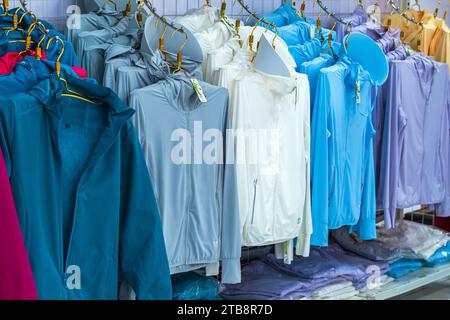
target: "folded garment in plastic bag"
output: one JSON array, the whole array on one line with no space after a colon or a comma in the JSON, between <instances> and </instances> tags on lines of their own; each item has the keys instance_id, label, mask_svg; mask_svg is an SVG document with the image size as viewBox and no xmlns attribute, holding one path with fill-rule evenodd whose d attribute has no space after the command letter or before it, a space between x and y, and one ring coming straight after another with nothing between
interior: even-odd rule
<instances>
[{"instance_id":1,"label":"folded garment in plastic bag","mask_svg":"<svg viewBox=\"0 0 450 320\"><path fill-rule=\"evenodd\" d=\"M391 264L390 267L389 271L387 273L388 276L393 278L397 278L402 277L412 272L422 268L425 264L423 260L413 259L402 259Z\"/></svg>"},{"instance_id":2,"label":"folded garment in plastic bag","mask_svg":"<svg viewBox=\"0 0 450 320\"><path fill-rule=\"evenodd\" d=\"M172 278L173 300L217 300L221 298L218 295L218 282L213 278L200 275L194 272L189 272L173 275Z\"/></svg>"},{"instance_id":3,"label":"folded garment in plastic bag","mask_svg":"<svg viewBox=\"0 0 450 320\"><path fill-rule=\"evenodd\" d=\"M418 259L403 259L390 264L389 268L388 275L394 278L398 278L404 276L409 273L415 271L424 267L433 267L444 264L450 262L450 243L447 243L447 245L442 247L435 252L428 260Z\"/></svg>"},{"instance_id":4,"label":"folded garment in plastic bag","mask_svg":"<svg viewBox=\"0 0 450 320\"><path fill-rule=\"evenodd\" d=\"M344 227L333 231L332 232L333 237L338 244L343 248L348 251L354 253L358 255L374 261L379 261L392 262L401 259L407 253L412 253L409 251L405 251L398 248L394 248L384 244L376 240L360 241L357 236L348 232L348 227Z\"/></svg>"},{"instance_id":5,"label":"folded garment in plastic bag","mask_svg":"<svg viewBox=\"0 0 450 320\"><path fill-rule=\"evenodd\" d=\"M397 248L403 250L410 250L414 253L406 258L415 259L428 259L440 248L446 245L450 240L450 238L446 232L434 227L410 221L402 220L397 224L395 229L390 229L388 230L379 228L377 231L377 240L392 248Z\"/></svg>"},{"instance_id":6,"label":"folded garment in plastic bag","mask_svg":"<svg viewBox=\"0 0 450 320\"><path fill-rule=\"evenodd\" d=\"M434 253L432 257L425 262L426 267L431 267L443 264L450 262L450 241L447 245L439 249Z\"/></svg>"}]
</instances>

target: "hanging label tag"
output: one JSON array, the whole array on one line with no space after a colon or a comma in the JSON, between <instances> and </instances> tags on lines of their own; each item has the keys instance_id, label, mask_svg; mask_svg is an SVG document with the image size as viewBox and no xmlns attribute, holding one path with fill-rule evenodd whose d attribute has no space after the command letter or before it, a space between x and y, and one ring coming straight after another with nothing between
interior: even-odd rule
<instances>
[{"instance_id":1,"label":"hanging label tag","mask_svg":"<svg viewBox=\"0 0 450 320\"><path fill-rule=\"evenodd\" d=\"M309 27L310 39L314 39L315 37L315 26L311 24L310 26L309 24Z\"/></svg>"},{"instance_id":2,"label":"hanging label tag","mask_svg":"<svg viewBox=\"0 0 450 320\"><path fill-rule=\"evenodd\" d=\"M411 56L411 53L409 49L407 49L406 52L406 56L409 57Z\"/></svg>"},{"instance_id":3,"label":"hanging label tag","mask_svg":"<svg viewBox=\"0 0 450 320\"><path fill-rule=\"evenodd\" d=\"M356 99L356 103L359 104L360 104L361 100L360 85L360 80L357 80L355 88Z\"/></svg>"},{"instance_id":4,"label":"hanging label tag","mask_svg":"<svg viewBox=\"0 0 450 320\"><path fill-rule=\"evenodd\" d=\"M202 88L197 79L193 78L191 78L191 82L193 86L195 92L196 92L199 99L202 103L206 103L207 101L207 99L204 93Z\"/></svg>"},{"instance_id":5,"label":"hanging label tag","mask_svg":"<svg viewBox=\"0 0 450 320\"><path fill-rule=\"evenodd\" d=\"M229 30L232 34L235 34L236 30L235 24L226 16L226 15L222 17L221 20Z\"/></svg>"}]
</instances>

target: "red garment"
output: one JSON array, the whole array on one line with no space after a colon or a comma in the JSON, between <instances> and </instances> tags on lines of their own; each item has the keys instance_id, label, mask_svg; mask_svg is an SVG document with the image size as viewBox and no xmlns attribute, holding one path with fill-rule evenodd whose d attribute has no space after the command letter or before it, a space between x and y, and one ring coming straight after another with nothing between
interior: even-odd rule
<instances>
[{"instance_id":1,"label":"red garment","mask_svg":"<svg viewBox=\"0 0 450 320\"><path fill-rule=\"evenodd\" d=\"M9 74L13 72L16 65L21 61L22 61L25 55L22 55L16 52L8 52L0 58L0 75L5 74ZM87 73L85 69L75 66L71 66L72 70L81 78L87 78ZM41 59L46 59L46 53L42 49L42 54ZM30 56L36 57L36 51L30 51Z\"/></svg>"},{"instance_id":2,"label":"red garment","mask_svg":"<svg viewBox=\"0 0 450 320\"><path fill-rule=\"evenodd\" d=\"M442 229L450 232L450 217L445 218L441 217L435 217L435 226Z\"/></svg>"},{"instance_id":3,"label":"red garment","mask_svg":"<svg viewBox=\"0 0 450 320\"><path fill-rule=\"evenodd\" d=\"M6 168L1 151L0 151L0 300L37 300L38 296L33 276L26 249L19 224Z\"/></svg>"},{"instance_id":4,"label":"red garment","mask_svg":"<svg viewBox=\"0 0 450 320\"><path fill-rule=\"evenodd\" d=\"M84 69L80 67L74 66L72 66L71 69L77 74L79 78L87 78L87 71Z\"/></svg>"},{"instance_id":5,"label":"red garment","mask_svg":"<svg viewBox=\"0 0 450 320\"><path fill-rule=\"evenodd\" d=\"M3 74L9 74L13 72L16 65L21 61L22 61L25 55L21 54L17 52L8 52L0 58L0 75ZM44 50L42 50L42 59L46 59L46 54ZM36 57L36 52L34 51L30 51L29 55Z\"/></svg>"}]
</instances>

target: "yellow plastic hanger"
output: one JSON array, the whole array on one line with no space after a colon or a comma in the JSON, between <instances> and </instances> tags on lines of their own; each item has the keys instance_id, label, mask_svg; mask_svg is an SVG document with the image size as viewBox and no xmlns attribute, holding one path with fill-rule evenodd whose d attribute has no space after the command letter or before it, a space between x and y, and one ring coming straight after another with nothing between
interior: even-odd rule
<instances>
[{"instance_id":1,"label":"yellow plastic hanger","mask_svg":"<svg viewBox=\"0 0 450 320\"><path fill-rule=\"evenodd\" d=\"M299 13L297 13L298 16L304 19L305 22L306 20L306 18L304 14L306 7L306 0L303 0L302 4L301 4Z\"/></svg>"},{"instance_id":2,"label":"yellow plastic hanger","mask_svg":"<svg viewBox=\"0 0 450 320\"><path fill-rule=\"evenodd\" d=\"M25 49L19 53L19 56L27 53L30 51L32 42L31 35L35 28L36 28L37 22L38 21L34 21L30 26L27 32L27 34L25 44Z\"/></svg>"},{"instance_id":3,"label":"yellow plastic hanger","mask_svg":"<svg viewBox=\"0 0 450 320\"><path fill-rule=\"evenodd\" d=\"M13 20L13 26L9 28L2 28L3 30L7 30L7 34L12 31L20 31L22 35L23 38L25 38L24 31L23 29L19 28L19 21L18 12L20 11L21 7L17 8L14 14L13 16L12 14Z\"/></svg>"},{"instance_id":4,"label":"yellow plastic hanger","mask_svg":"<svg viewBox=\"0 0 450 320\"><path fill-rule=\"evenodd\" d=\"M159 39L159 50L164 56L164 60L168 61L167 60L167 53L164 49L165 39L165 35L168 29L168 25L166 24L165 23L164 28L161 36ZM155 22L155 29L156 29L159 23L163 18L162 15L160 18L159 16Z\"/></svg>"},{"instance_id":5,"label":"yellow plastic hanger","mask_svg":"<svg viewBox=\"0 0 450 320\"><path fill-rule=\"evenodd\" d=\"M446 20L446 19L450 5L450 0L448 0L447 3L446 8L443 15L442 20Z\"/></svg>"},{"instance_id":6,"label":"yellow plastic hanger","mask_svg":"<svg viewBox=\"0 0 450 320\"><path fill-rule=\"evenodd\" d=\"M9 0L3 0L3 4L4 12L2 15L3 16L12 16L9 12Z\"/></svg>"},{"instance_id":7,"label":"yellow plastic hanger","mask_svg":"<svg viewBox=\"0 0 450 320\"><path fill-rule=\"evenodd\" d=\"M327 41L328 45L324 53L328 53L328 51L331 51L333 57L336 58L337 58L337 55L336 55L332 46L333 34L333 32L337 24L337 21L335 21L331 29L330 30L330 34L329 32Z\"/></svg>"},{"instance_id":8,"label":"yellow plastic hanger","mask_svg":"<svg viewBox=\"0 0 450 320\"><path fill-rule=\"evenodd\" d=\"M316 27L315 36L319 35L320 33L322 42L325 40L322 32L321 25L321 20L320 18L323 12L323 11L322 7L319 11L316 21Z\"/></svg>"},{"instance_id":9,"label":"yellow plastic hanger","mask_svg":"<svg viewBox=\"0 0 450 320\"><path fill-rule=\"evenodd\" d=\"M117 6L117 2L114 0L107 0L105 1L114 5L115 12L116 11L118 10Z\"/></svg>"},{"instance_id":10,"label":"yellow plastic hanger","mask_svg":"<svg viewBox=\"0 0 450 320\"><path fill-rule=\"evenodd\" d=\"M436 18L438 14L442 0L438 0L438 2L433 14L434 18Z\"/></svg>"},{"instance_id":11,"label":"yellow plastic hanger","mask_svg":"<svg viewBox=\"0 0 450 320\"><path fill-rule=\"evenodd\" d=\"M244 8L241 8L240 12L238 14L237 18L235 22L235 29L236 33L239 37L240 39L240 30L241 22L241 18L244 12ZM241 46L242 48L242 45Z\"/></svg>"},{"instance_id":12,"label":"yellow plastic hanger","mask_svg":"<svg viewBox=\"0 0 450 320\"><path fill-rule=\"evenodd\" d=\"M418 12L419 11L423 11L421 9L420 3L419 5L419 0L415 0L415 4L411 6L412 9L416 8Z\"/></svg>"},{"instance_id":13,"label":"yellow plastic hanger","mask_svg":"<svg viewBox=\"0 0 450 320\"><path fill-rule=\"evenodd\" d=\"M85 97L81 94L73 90L69 89L67 80L61 76L61 65L60 61L64 53L65 48L64 41L62 41L59 37L55 40L60 42L62 47L61 51L55 63L55 68L56 74L61 82L64 84L65 89L67 93L63 93L62 96L67 97L68 97L80 100L93 104L101 104Z\"/></svg>"},{"instance_id":14,"label":"yellow plastic hanger","mask_svg":"<svg viewBox=\"0 0 450 320\"><path fill-rule=\"evenodd\" d=\"M183 56L182 52L184 47L185 47L188 42L188 34L185 32L183 32L185 38L178 50L177 57L177 66L173 72L174 74L179 72L182 71L186 74L188 73L182 68ZM172 32L172 36L177 32L180 30L175 29L173 33Z\"/></svg>"}]
</instances>

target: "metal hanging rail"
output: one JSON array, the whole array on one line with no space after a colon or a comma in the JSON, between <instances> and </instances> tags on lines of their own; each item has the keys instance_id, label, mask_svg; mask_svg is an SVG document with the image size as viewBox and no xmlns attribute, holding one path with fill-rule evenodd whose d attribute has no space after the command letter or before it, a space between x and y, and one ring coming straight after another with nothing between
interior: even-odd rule
<instances>
[{"instance_id":1,"label":"metal hanging rail","mask_svg":"<svg viewBox=\"0 0 450 320\"><path fill-rule=\"evenodd\" d=\"M394 0L386 0L387 3L392 7L393 11L394 11L410 22L419 25L423 28L423 24L422 22L418 22L414 19L410 17L403 11L398 7L395 5ZM322 10L330 17L331 17L338 22L345 25L348 25L349 23L344 21L344 20L337 16L335 12L330 11L328 7L327 6L323 4L322 0L315 0L315 4L316 2Z\"/></svg>"},{"instance_id":2,"label":"metal hanging rail","mask_svg":"<svg viewBox=\"0 0 450 320\"><path fill-rule=\"evenodd\" d=\"M404 18L410 22L420 26L423 27L423 22L418 22L413 18L412 18L405 13L407 12L402 11L401 8L395 5L394 0L386 0L387 4L389 4L396 13L400 15Z\"/></svg>"},{"instance_id":3,"label":"metal hanging rail","mask_svg":"<svg viewBox=\"0 0 450 320\"><path fill-rule=\"evenodd\" d=\"M264 19L260 17L250 9L248 5L245 4L243 0L233 0L233 6L237 1L247 13L254 18L259 22L264 24L267 26L271 26L275 28L276 28L275 24L273 23L269 23Z\"/></svg>"},{"instance_id":4,"label":"metal hanging rail","mask_svg":"<svg viewBox=\"0 0 450 320\"><path fill-rule=\"evenodd\" d=\"M350 23L345 21L336 15L336 13L332 11L325 5L323 3L321 0L315 0L315 2L328 16L333 18L336 21L344 25L350 25Z\"/></svg>"},{"instance_id":5,"label":"metal hanging rail","mask_svg":"<svg viewBox=\"0 0 450 320\"><path fill-rule=\"evenodd\" d=\"M155 8L151 2L152 1L146 0L141 0L142 2L157 19L158 20L162 22L166 25L170 27L175 31L173 32L178 32L183 33L187 38L187 33L183 27L175 25L175 23L168 21L165 17L158 14Z\"/></svg>"}]
</instances>

